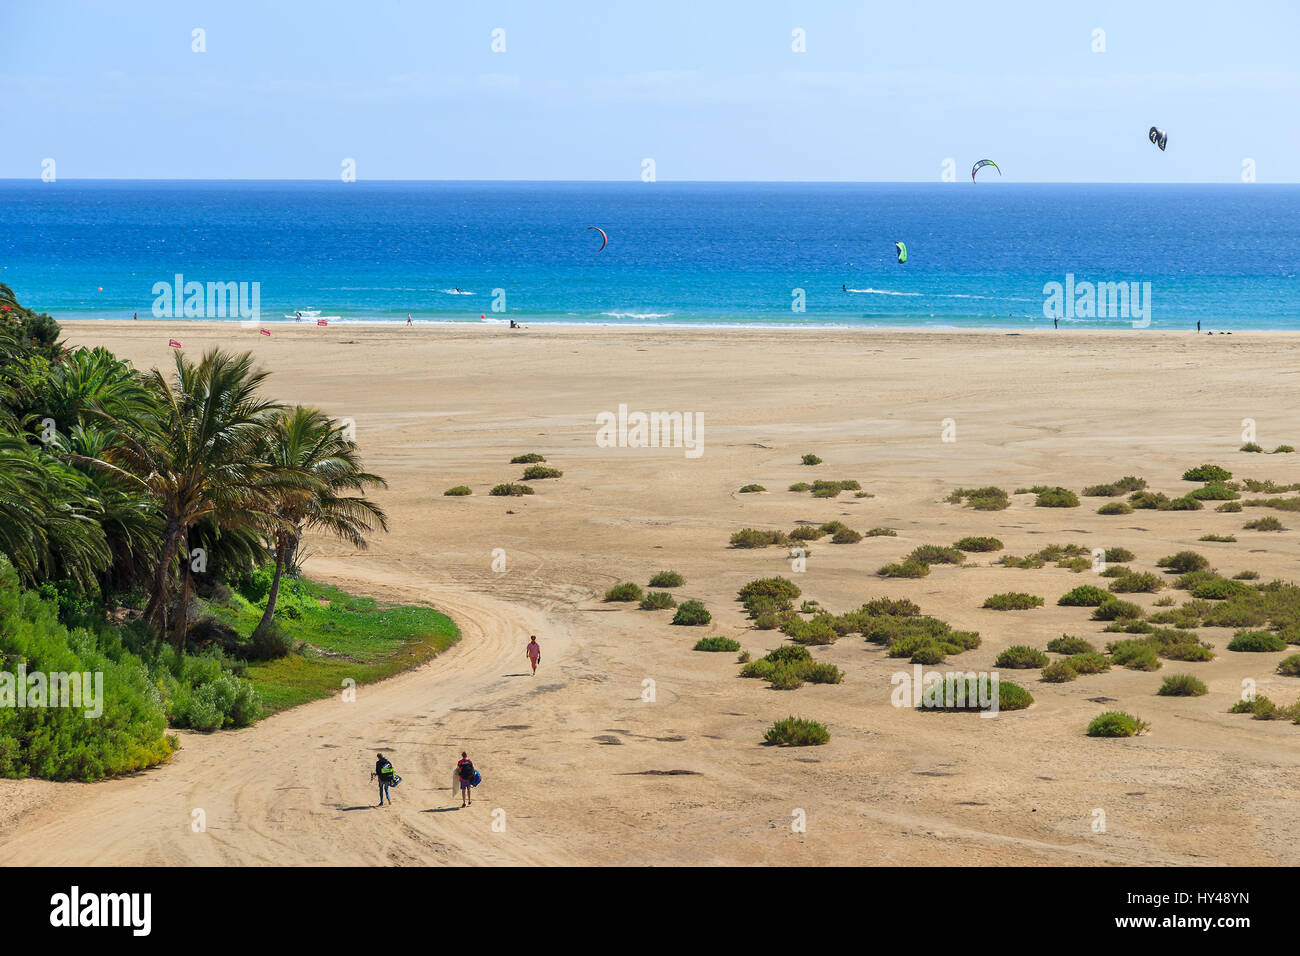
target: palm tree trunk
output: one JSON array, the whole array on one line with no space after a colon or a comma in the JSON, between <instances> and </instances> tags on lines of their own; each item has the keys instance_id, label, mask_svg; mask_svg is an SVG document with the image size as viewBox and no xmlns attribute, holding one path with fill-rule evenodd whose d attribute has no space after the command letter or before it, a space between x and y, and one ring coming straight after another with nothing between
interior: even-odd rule
<instances>
[{"instance_id":1,"label":"palm tree trunk","mask_svg":"<svg viewBox=\"0 0 1300 956\"><path fill-rule=\"evenodd\" d=\"M186 640L188 617L188 604L190 595L192 578L191 569L188 557L189 552L188 543L188 529L184 535L184 549L186 557L182 562L180 604L174 623L173 640L178 653L184 653Z\"/></svg>"},{"instance_id":2,"label":"palm tree trunk","mask_svg":"<svg viewBox=\"0 0 1300 956\"><path fill-rule=\"evenodd\" d=\"M253 633L254 638L261 635L271 626L278 597L278 593L282 576L286 561L286 554L291 546L284 536L278 536L276 543L276 560L272 582L268 593L266 607L260 620Z\"/></svg>"},{"instance_id":3,"label":"palm tree trunk","mask_svg":"<svg viewBox=\"0 0 1300 956\"><path fill-rule=\"evenodd\" d=\"M163 547L152 577L150 598L143 614L145 621L155 627L160 635L166 634L167 599L170 588L170 575L172 561L178 549L183 525L178 519L171 518L164 524Z\"/></svg>"}]
</instances>

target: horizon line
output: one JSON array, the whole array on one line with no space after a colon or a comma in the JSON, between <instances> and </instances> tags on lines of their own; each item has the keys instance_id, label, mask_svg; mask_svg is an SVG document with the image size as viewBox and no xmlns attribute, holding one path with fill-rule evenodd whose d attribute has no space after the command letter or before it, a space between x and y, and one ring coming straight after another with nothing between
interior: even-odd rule
<instances>
[{"instance_id":1,"label":"horizon line","mask_svg":"<svg viewBox=\"0 0 1300 956\"><path fill-rule=\"evenodd\" d=\"M407 178L385 179L357 179L347 183L338 178L281 178L259 177L202 178L184 177L60 177L48 183L38 175L26 177L0 177L0 183L43 183L55 185L61 182L93 183L97 182L134 183L311 183L315 184L336 183L342 186L366 183L560 184L634 184L655 185L660 183L675 185L952 185L966 180L810 180L788 179L769 180L757 179L668 179L645 182L639 179L468 179L429 179ZM1300 185L1296 182L1245 182L1236 180L1161 181L1079 180L1035 180L1004 182L993 181L996 186L1073 185L1193 186L1212 185L1281 186Z\"/></svg>"}]
</instances>

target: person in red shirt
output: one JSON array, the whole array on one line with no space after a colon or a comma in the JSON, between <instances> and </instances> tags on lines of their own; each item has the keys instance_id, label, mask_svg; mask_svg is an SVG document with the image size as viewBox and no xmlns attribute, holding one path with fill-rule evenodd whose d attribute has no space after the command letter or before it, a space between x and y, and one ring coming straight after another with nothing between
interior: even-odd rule
<instances>
[{"instance_id":1,"label":"person in red shirt","mask_svg":"<svg viewBox=\"0 0 1300 956\"><path fill-rule=\"evenodd\" d=\"M457 762L457 776L459 781L462 800L462 807L472 804L471 786L475 771L473 763L468 757L466 752L462 752L462 759Z\"/></svg>"},{"instance_id":2,"label":"person in red shirt","mask_svg":"<svg viewBox=\"0 0 1300 956\"><path fill-rule=\"evenodd\" d=\"M530 641L526 649L526 654L530 661L532 666L532 672L535 676L536 668L540 662L541 652L536 636L531 636Z\"/></svg>"}]
</instances>

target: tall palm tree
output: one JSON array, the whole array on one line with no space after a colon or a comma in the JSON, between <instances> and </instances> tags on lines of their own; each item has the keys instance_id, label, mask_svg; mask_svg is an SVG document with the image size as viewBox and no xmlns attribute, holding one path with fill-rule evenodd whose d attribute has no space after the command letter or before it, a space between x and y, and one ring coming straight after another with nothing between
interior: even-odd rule
<instances>
[{"instance_id":1,"label":"tall palm tree","mask_svg":"<svg viewBox=\"0 0 1300 956\"><path fill-rule=\"evenodd\" d=\"M121 417L103 412L104 421L116 430L117 443L98 459L78 459L128 477L151 494L163 522L151 578L144 618L165 633L173 582L180 558L180 607L171 627L178 650L184 647L190 591L189 533L197 523L208 520L225 529L276 527L275 498L287 486L307 483L298 475L279 473L256 456L267 428L282 405L260 398L258 391L268 373L253 367L252 356L211 349L196 364L177 351L171 381L156 369L147 378L157 405L156 420L143 430L133 430Z\"/></svg>"},{"instance_id":2,"label":"tall palm tree","mask_svg":"<svg viewBox=\"0 0 1300 956\"><path fill-rule=\"evenodd\" d=\"M303 534L308 531L326 532L361 548L367 547L366 535L377 526L386 532L388 519L381 508L358 493L373 487L387 487L384 479L362 470L357 444L348 437L344 428L314 407L295 406L276 415L265 434L259 454L270 475L292 473L309 478L309 482L280 483L276 495L275 511L278 521L267 530L275 555L275 567L265 610L253 635L263 634L272 623L282 576L286 568L291 568Z\"/></svg>"}]
</instances>

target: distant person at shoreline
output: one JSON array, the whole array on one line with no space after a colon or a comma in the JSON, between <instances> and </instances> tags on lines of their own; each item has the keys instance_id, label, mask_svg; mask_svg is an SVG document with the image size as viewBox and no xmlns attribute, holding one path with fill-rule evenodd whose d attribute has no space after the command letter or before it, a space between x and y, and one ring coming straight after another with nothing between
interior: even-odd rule
<instances>
[{"instance_id":1,"label":"distant person at shoreline","mask_svg":"<svg viewBox=\"0 0 1300 956\"><path fill-rule=\"evenodd\" d=\"M1059 318L1055 317L1053 319L1054 325L1054 329L1059 329Z\"/></svg>"},{"instance_id":2,"label":"distant person at shoreline","mask_svg":"<svg viewBox=\"0 0 1300 956\"><path fill-rule=\"evenodd\" d=\"M138 321L138 313L133 313L133 321Z\"/></svg>"},{"instance_id":3,"label":"distant person at shoreline","mask_svg":"<svg viewBox=\"0 0 1300 956\"><path fill-rule=\"evenodd\" d=\"M457 764L457 771L462 799L462 807L472 804L472 796L470 792L475 771L472 761L468 758L467 753L463 751L461 757Z\"/></svg>"},{"instance_id":4,"label":"distant person at shoreline","mask_svg":"<svg viewBox=\"0 0 1300 956\"><path fill-rule=\"evenodd\" d=\"M527 646L526 650L526 654L531 663L532 669L532 674L535 675L536 669L540 662L541 651L535 635L530 637L530 642Z\"/></svg>"},{"instance_id":5,"label":"distant person at shoreline","mask_svg":"<svg viewBox=\"0 0 1300 956\"><path fill-rule=\"evenodd\" d=\"M393 782L395 772L393 766L381 752L377 756L376 769L371 775L372 781L378 776L379 784L379 806L383 807L386 796L391 806L391 797L390 788Z\"/></svg>"},{"instance_id":6,"label":"distant person at shoreline","mask_svg":"<svg viewBox=\"0 0 1300 956\"><path fill-rule=\"evenodd\" d=\"M406 325L411 327L412 323L412 319L410 314L408 313Z\"/></svg>"}]
</instances>

